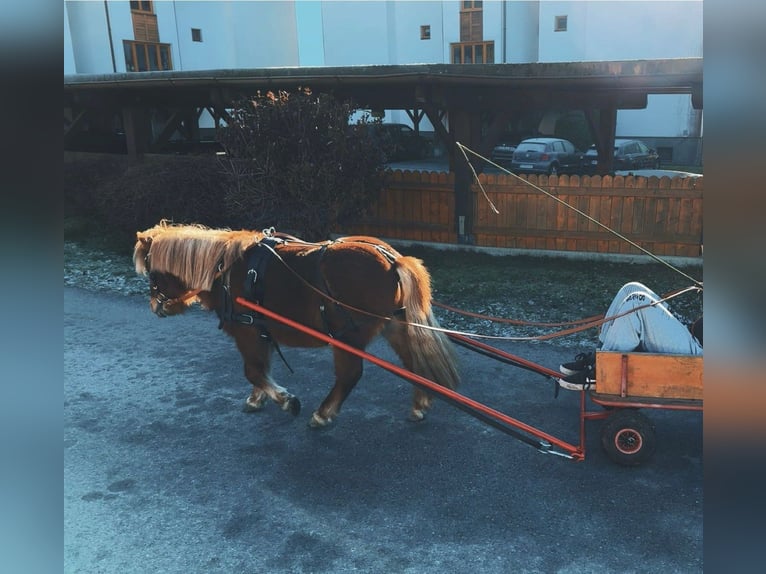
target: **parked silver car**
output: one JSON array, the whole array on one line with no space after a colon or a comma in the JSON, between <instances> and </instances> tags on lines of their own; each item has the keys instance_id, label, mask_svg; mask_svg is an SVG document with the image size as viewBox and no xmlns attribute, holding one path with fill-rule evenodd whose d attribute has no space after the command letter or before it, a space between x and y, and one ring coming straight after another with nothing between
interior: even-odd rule
<instances>
[{"instance_id":1,"label":"parked silver car","mask_svg":"<svg viewBox=\"0 0 766 574\"><path fill-rule=\"evenodd\" d=\"M517 146L512 158L511 169L514 173L532 173L554 175L565 173L580 173L583 154L569 141L561 138L537 137L524 140Z\"/></svg>"}]
</instances>

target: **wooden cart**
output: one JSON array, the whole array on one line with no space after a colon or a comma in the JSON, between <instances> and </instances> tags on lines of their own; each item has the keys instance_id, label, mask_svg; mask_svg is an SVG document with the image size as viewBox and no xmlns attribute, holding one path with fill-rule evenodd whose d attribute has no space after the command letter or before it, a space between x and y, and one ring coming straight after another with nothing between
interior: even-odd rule
<instances>
[{"instance_id":1,"label":"wooden cart","mask_svg":"<svg viewBox=\"0 0 766 574\"><path fill-rule=\"evenodd\" d=\"M599 412L587 412L582 406L582 420L604 419L601 434L601 443L608 456L615 462L625 465L638 465L649 459L654 452L656 445L654 424L639 409L693 410L701 411L703 407L703 356L642 353L596 352L596 386L589 394L590 400L606 409Z\"/></svg>"}]
</instances>

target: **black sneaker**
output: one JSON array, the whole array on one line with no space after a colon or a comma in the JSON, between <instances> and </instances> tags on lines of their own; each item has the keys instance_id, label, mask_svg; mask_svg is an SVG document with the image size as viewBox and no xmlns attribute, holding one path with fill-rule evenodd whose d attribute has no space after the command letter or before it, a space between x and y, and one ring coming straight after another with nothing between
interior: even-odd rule
<instances>
[{"instance_id":1,"label":"black sneaker","mask_svg":"<svg viewBox=\"0 0 766 574\"><path fill-rule=\"evenodd\" d=\"M560 365L560 372L568 376L574 375L580 372L585 371L590 368L592 369L595 365L595 352L590 352L586 353L581 353L575 356L575 360L571 362L565 363Z\"/></svg>"},{"instance_id":2,"label":"black sneaker","mask_svg":"<svg viewBox=\"0 0 766 574\"><path fill-rule=\"evenodd\" d=\"M595 375L594 368L591 367L571 375L557 379L558 385L565 389L578 391L590 389L595 382Z\"/></svg>"}]
</instances>

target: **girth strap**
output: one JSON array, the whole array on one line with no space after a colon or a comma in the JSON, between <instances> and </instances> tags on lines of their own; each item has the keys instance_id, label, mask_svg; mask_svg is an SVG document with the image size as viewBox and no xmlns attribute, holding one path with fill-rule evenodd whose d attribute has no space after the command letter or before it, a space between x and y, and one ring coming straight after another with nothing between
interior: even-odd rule
<instances>
[{"instance_id":1,"label":"girth strap","mask_svg":"<svg viewBox=\"0 0 766 574\"><path fill-rule=\"evenodd\" d=\"M321 270L321 266L328 246L324 244L321 249L316 268L316 284L321 293L326 296L327 300L332 302L333 307L339 315L344 318L344 323L340 329L333 330L330 325L327 315L327 307L324 302L320 304L319 308L324 330L328 335L334 338L340 338L347 333L351 331L357 331L359 327L347 309L337 303Z\"/></svg>"}]
</instances>

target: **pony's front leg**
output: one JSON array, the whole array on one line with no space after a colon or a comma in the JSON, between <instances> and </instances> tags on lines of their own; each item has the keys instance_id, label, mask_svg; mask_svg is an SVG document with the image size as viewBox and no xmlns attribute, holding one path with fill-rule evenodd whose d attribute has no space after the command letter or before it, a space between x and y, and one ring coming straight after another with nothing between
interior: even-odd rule
<instances>
[{"instance_id":1,"label":"pony's front leg","mask_svg":"<svg viewBox=\"0 0 766 574\"><path fill-rule=\"evenodd\" d=\"M253 389L245 404L245 411L256 411L262 409L267 398L271 398L281 409L296 415L300 413L301 405L299 400L284 388L276 384L270 376L272 346L270 342L256 334L255 336L240 337L234 336L243 359L245 376L252 385Z\"/></svg>"},{"instance_id":2,"label":"pony's front leg","mask_svg":"<svg viewBox=\"0 0 766 574\"><path fill-rule=\"evenodd\" d=\"M348 353L337 348L333 348L336 381L330 392L313 414L309 424L312 428L322 428L330 424L339 412L343 403L361 377L363 370L363 360L359 357Z\"/></svg>"},{"instance_id":3,"label":"pony's front leg","mask_svg":"<svg viewBox=\"0 0 766 574\"><path fill-rule=\"evenodd\" d=\"M267 398L271 398L274 402L278 404L282 410L287 411L296 416L300 413L301 408L301 404L298 398L290 393L284 388L274 382L268 374L256 373L246 363L245 368L245 374L248 379L253 385L253 389L249 397L246 399L245 410L249 412L261 410L265 403ZM254 382L257 379L258 383Z\"/></svg>"}]
</instances>

